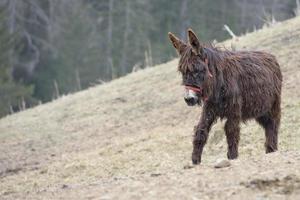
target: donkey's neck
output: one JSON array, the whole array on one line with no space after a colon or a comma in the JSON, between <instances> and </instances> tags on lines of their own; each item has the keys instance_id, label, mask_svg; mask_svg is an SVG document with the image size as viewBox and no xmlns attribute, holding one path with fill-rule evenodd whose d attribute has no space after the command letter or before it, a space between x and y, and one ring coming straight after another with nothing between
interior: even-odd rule
<instances>
[{"instance_id":1,"label":"donkey's neck","mask_svg":"<svg viewBox=\"0 0 300 200\"><path fill-rule=\"evenodd\" d=\"M221 102L224 95L224 82L223 69L222 64L224 60L227 57L233 53L230 51L225 50L225 51L219 49L215 47L206 47L208 48L204 48L204 56L208 61L209 69L212 71L213 75L213 81L211 87L212 92L211 93L211 97L210 99L215 103L219 103Z\"/></svg>"}]
</instances>

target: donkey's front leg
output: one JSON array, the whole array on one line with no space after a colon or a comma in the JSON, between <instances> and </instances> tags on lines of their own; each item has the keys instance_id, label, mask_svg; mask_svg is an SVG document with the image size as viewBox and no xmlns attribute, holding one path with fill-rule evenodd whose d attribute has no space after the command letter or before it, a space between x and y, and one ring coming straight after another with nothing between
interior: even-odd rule
<instances>
[{"instance_id":1,"label":"donkey's front leg","mask_svg":"<svg viewBox=\"0 0 300 200\"><path fill-rule=\"evenodd\" d=\"M240 120L238 119L228 119L225 124L225 132L227 140L228 146L228 150L227 155L228 159L236 159L238 156L238 146L240 138L240 126L239 128Z\"/></svg>"},{"instance_id":2,"label":"donkey's front leg","mask_svg":"<svg viewBox=\"0 0 300 200\"><path fill-rule=\"evenodd\" d=\"M197 164L201 163L201 159L203 148L208 138L208 135L212 125L216 118L216 117L213 111L204 108L202 113L201 118L198 125L195 127L194 131L195 133L193 141L193 147L192 160L193 164Z\"/></svg>"}]
</instances>

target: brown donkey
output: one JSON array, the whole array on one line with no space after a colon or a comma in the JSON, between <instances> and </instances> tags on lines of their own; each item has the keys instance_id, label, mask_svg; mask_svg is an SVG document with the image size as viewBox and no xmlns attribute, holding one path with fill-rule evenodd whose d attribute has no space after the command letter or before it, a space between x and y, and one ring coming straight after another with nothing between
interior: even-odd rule
<instances>
[{"instance_id":1,"label":"brown donkey","mask_svg":"<svg viewBox=\"0 0 300 200\"><path fill-rule=\"evenodd\" d=\"M281 112L280 106L281 100L281 94L282 76L279 64L274 56L265 52L255 51L235 51L223 50L212 45L202 45L193 31L189 28L188 33L188 43L183 42L173 34L169 32L169 38L180 56L178 68L182 75L183 81L186 91L184 99L189 106L200 105L203 101L203 108L201 118L198 124L195 128L195 135L193 141L193 147L192 160L194 164L200 164L202 152L212 125L219 118L227 120L224 127L228 145L228 150L227 155L228 159L234 159L238 157L238 145L240 137L240 123L254 118L265 130L265 135L266 139L265 144L266 153L277 151L278 134Z\"/></svg>"}]
</instances>

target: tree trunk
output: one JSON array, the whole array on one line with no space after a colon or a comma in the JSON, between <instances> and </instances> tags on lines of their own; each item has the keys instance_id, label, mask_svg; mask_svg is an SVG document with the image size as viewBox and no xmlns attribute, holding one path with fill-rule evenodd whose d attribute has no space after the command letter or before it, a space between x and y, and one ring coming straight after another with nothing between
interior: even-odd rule
<instances>
[{"instance_id":1,"label":"tree trunk","mask_svg":"<svg viewBox=\"0 0 300 200\"><path fill-rule=\"evenodd\" d=\"M186 37L186 32L189 25L188 16L187 14L188 0L182 0L181 4L180 15L180 23L181 21L180 28L180 35L181 39L185 39Z\"/></svg>"},{"instance_id":2,"label":"tree trunk","mask_svg":"<svg viewBox=\"0 0 300 200\"><path fill-rule=\"evenodd\" d=\"M117 78L117 71L114 66L113 62L112 53L112 45L113 22L113 16L114 4L114 0L109 0L109 11L108 22L107 39L107 66L110 68L111 72L111 77L112 79Z\"/></svg>"},{"instance_id":3,"label":"tree trunk","mask_svg":"<svg viewBox=\"0 0 300 200\"><path fill-rule=\"evenodd\" d=\"M9 0L8 3L9 16L8 25L9 33L12 34L15 32L16 26L16 15L17 9L16 11L17 7L17 0Z\"/></svg>"},{"instance_id":4,"label":"tree trunk","mask_svg":"<svg viewBox=\"0 0 300 200\"><path fill-rule=\"evenodd\" d=\"M125 28L123 38L123 48L121 60L121 74L123 75L127 73L128 72L127 65L128 65L127 61L128 45L128 38L130 30L131 23L130 18L131 7L130 6L130 1L126 1L126 5Z\"/></svg>"},{"instance_id":5,"label":"tree trunk","mask_svg":"<svg viewBox=\"0 0 300 200\"><path fill-rule=\"evenodd\" d=\"M7 2L8 6L8 11L9 15L8 22L8 26L9 34L13 35L15 33L16 27L16 14L17 4L17 0L10 0ZM15 53L14 48L11 48L9 51L9 65L11 65L10 70L11 77L10 75L10 78L12 82L13 76L14 67L15 61Z\"/></svg>"}]
</instances>

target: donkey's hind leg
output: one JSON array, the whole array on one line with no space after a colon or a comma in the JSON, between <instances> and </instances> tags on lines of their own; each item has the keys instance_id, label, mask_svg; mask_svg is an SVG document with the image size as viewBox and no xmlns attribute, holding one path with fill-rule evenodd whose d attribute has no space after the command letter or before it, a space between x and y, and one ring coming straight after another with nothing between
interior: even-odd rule
<instances>
[{"instance_id":1,"label":"donkey's hind leg","mask_svg":"<svg viewBox=\"0 0 300 200\"><path fill-rule=\"evenodd\" d=\"M265 138L266 136L265 147L266 153L270 153L276 151L277 151L278 139L278 135L279 119L277 119L273 117L272 118L270 114L266 114L256 119L259 124L265 129Z\"/></svg>"}]
</instances>

